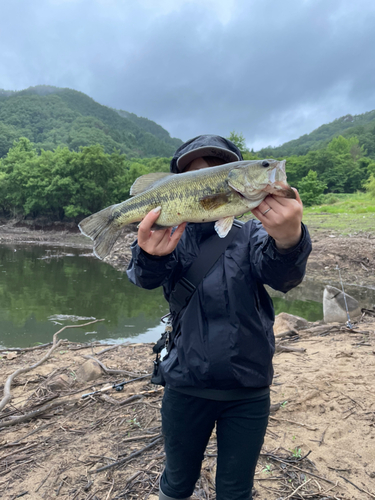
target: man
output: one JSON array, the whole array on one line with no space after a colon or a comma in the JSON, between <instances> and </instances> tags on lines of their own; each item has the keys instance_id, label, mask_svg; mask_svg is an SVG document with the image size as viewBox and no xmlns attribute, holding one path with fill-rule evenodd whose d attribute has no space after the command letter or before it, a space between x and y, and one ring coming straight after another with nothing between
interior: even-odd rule
<instances>
[{"instance_id":1,"label":"man","mask_svg":"<svg viewBox=\"0 0 375 500\"><path fill-rule=\"evenodd\" d=\"M162 427L165 438L166 466L161 478L159 498L163 500L189 499L199 476L205 448L216 424L218 451L216 481L217 500L248 500L252 498L251 492L256 465L264 438L268 421L270 401L269 390L273 375L272 360L274 349L273 323L274 315L272 302L263 285L286 292L302 281L311 245L309 234L302 222L302 203L296 190L296 199L267 196L257 208L252 211L259 221L251 220L244 225L198 286L187 307L181 313L180 334L169 354L160 365L166 383L162 409ZM198 256L200 245L214 233L214 223L190 224L183 223L173 231L169 229L157 231L151 229L159 214L160 208L150 211L139 226L138 239L132 246L133 257L128 269L128 277L135 285L151 289L163 285L165 297L168 301L175 285ZM182 145L176 152L171 162L171 171L175 173L190 171L243 159L241 153L233 143L219 136L205 135L195 138Z\"/></svg>"}]
</instances>

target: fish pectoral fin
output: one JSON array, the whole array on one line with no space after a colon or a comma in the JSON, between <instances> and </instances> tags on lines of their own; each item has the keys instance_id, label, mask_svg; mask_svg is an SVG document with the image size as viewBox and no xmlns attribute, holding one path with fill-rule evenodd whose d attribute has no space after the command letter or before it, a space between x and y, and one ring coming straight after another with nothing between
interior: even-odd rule
<instances>
[{"instance_id":1,"label":"fish pectoral fin","mask_svg":"<svg viewBox=\"0 0 375 500\"><path fill-rule=\"evenodd\" d=\"M129 193L132 196L139 194L154 186L157 182L167 177L173 176L177 174L161 172L155 172L153 173L146 174L137 178L131 187Z\"/></svg>"},{"instance_id":2,"label":"fish pectoral fin","mask_svg":"<svg viewBox=\"0 0 375 500\"><path fill-rule=\"evenodd\" d=\"M217 208L228 203L229 199L227 194L225 193L222 193L218 194L208 195L200 199L199 202L204 210L212 210Z\"/></svg>"},{"instance_id":3,"label":"fish pectoral fin","mask_svg":"<svg viewBox=\"0 0 375 500\"><path fill-rule=\"evenodd\" d=\"M230 216L217 220L215 224L215 229L219 237L222 238L226 237L232 227L234 219L234 216Z\"/></svg>"}]
</instances>

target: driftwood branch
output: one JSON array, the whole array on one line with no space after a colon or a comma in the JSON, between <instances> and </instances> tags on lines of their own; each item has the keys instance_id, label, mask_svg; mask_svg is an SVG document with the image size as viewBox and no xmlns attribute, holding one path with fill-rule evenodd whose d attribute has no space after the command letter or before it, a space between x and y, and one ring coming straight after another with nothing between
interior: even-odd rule
<instances>
[{"instance_id":1,"label":"driftwood branch","mask_svg":"<svg viewBox=\"0 0 375 500\"><path fill-rule=\"evenodd\" d=\"M66 329L71 328L76 328L86 326L101 321L105 320L101 319L78 325L69 325L65 326L53 335L53 340L52 347L44 357L35 364L28 367L20 368L8 377L4 386L4 396L0 402L0 411L10 402L12 398L11 391L11 386L14 379L19 375L30 371L41 365L45 361L49 358L52 353L62 342L62 340L57 341L57 337L60 333Z\"/></svg>"},{"instance_id":2,"label":"driftwood branch","mask_svg":"<svg viewBox=\"0 0 375 500\"><path fill-rule=\"evenodd\" d=\"M299 348L291 347L279 344L277 344L275 348L275 351L278 352L293 352L302 353L306 352L306 349L304 348Z\"/></svg>"},{"instance_id":3,"label":"driftwood branch","mask_svg":"<svg viewBox=\"0 0 375 500\"><path fill-rule=\"evenodd\" d=\"M274 335L276 339L288 337L298 336L298 331L295 329L291 329Z\"/></svg>"},{"instance_id":4,"label":"driftwood branch","mask_svg":"<svg viewBox=\"0 0 375 500\"><path fill-rule=\"evenodd\" d=\"M142 449L135 452L120 460L106 466L90 471L90 473L97 473L120 465L132 459L141 454L145 451L151 448L163 440L163 436L160 435L150 443L144 447Z\"/></svg>"},{"instance_id":5,"label":"driftwood branch","mask_svg":"<svg viewBox=\"0 0 375 500\"><path fill-rule=\"evenodd\" d=\"M279 422L282 421L286 422L299 426L304 427L308 429L313 431L317 431L318 429L319 428L309 426L309 425L291 420L281 418L277 418L270 416L269 418L272 420Z\"/></svg>"},{"instance_id":6,"label":"driftwood branch","mask_svg":"<svg viewBox=\"0 0 375 500\"><path fill-rule=\"evenodd\" d=\"M53 344L53 342L51 342L44 344L40 344L36 346L29 347L23 348L8 348L0 349L0 352L16 352L18 353L31 351L35 350L42 349L49 346Z\"/></svg>"},{"instance_id":7,"label":"driftwood branch","mask_svg":"<svg viewBox=\"0 0 375 500\"><path fill-rule=\"evenodd\" d=\"M135 377L139 376L135 373L124 370L111 369L107 367L100 361L96 358L92 356L88 355L84 355L86 356L82 356L86 359L91 359L97 362L99 365L107 375L126 375L134 377Z\"/></svg>"},{"instance_id":8,"label":"driftwood branch","mask_svg":"<svg viewBox=\"0 0 375 500\"><path fill-rule=\"evenodd\" d=\"M335 485L334 481L329 480L326 478L313 473L311 471L305 470L302 469L284 459L281 459L281 458L270 453L261 453L260 456L270 457L270 458L279 462L287 464L288 466L296 469L305 474L307 474L316 478L319 479L326 481L327 483ZM308 454L303 457L304 458L308 457L307 456L311 451ZM301 458L299 461L303 460Z\"/></svg>"},{"instance_id":9,"label":"driftwood branch","mask_svg":"<svg viewBox=\"0 0 375 500\"><path fill-rule=\"evenodd\" d=\"M64 404L70 404L74 403L79 400L79 396L75 398L68 399L62 400L58 399L39 408L24 415L12 419L4 422L0 422L0 428L8 427L16 425L32 419L49 410Z\"/></svg>"},{"instance_id":10,"label":"driftwood branch","mask_svg":"<svg viewBox=\"0 0 375 500\"><path fill-rule=\"evenodd\" d=\"M370 497L375 498L375 495L370 492L363 489L358 486L348 479L343 476L342 476L338 474L338 478L339 477L349 483L353 486L360 491L369 495Z\"/></svg>"},{"instance_id":11,"label":"driftwood branch","mask_svg":"<svg viewBox=\"0 0 375 500\"><path fill-rule=\"evenodd\" d=\"M14 417L10 420L0 422L0 428L10 427L27 421L37 417L43 413L59 406L78 403L81 398L81 395L77 395L73 396L70 395L53 401L46 404L32 411L18 417ZM117 406L120 406L128 404L136 400L141 399L145 396L153 395L159 393L163 388L147 391L141 391L140 393L134 394L129 397L125 399L120 399L116 400L109 397L105 398L106 401ZM105 395L101 395L102 398Z\"/></svg>"}]
</instances>

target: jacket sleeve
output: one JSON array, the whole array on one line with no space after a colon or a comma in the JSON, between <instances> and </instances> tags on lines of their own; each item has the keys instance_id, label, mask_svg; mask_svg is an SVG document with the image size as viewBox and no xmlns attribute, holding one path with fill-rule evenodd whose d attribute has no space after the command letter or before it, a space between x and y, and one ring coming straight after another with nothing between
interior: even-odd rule
<instances>
[{"instance_id":1,"label":"jacket sleeve","mask_svg":"<svg viewBox=\"0 0 375 500\"><path fill-rule=\"evenodd\" d=\"M150 255L143 251L138 245L137 240L131 245L132 257L127 270L127 274L130 281L141 288L152 289L157 288L167 282L177 264L176 251L175 251L168 255L160 257Z\"/></svg>"},{"instance_id":2,"label":"jacket sleeve","mask_svg":"<svg viewBox=\"0 0 375 500\"><path fill-rule=\"evenodd\" d=\"M310 236L306 226L302 223L302 234L300 242L295 246L287 250L281 251L277 249L274 239L268 235L263 227L260 223L254 221L251 229L250 238L250 261L252 265L252 271L258 281L269 286L274 289L285 293L298 285L302 282L306 268L307 260L312 248Z\"/></svg>"}]
</instances>

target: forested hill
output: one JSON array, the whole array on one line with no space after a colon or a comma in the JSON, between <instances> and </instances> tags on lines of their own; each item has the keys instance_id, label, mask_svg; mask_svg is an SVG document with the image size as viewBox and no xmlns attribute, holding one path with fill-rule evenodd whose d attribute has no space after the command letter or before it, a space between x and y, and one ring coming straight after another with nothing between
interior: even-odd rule
<instances>
[{"instance_id":1,"label":"forested hill","mask_svg":"<svg viewBox=\"0 0 375 500\"><path fill-rule=\"evenodd\" d=\"M309 134L306 134L295 140L290 141L278 147L269 147L261 149L257 154L261 157L280 157L298 155L306 155L308 152L325 148L332 139L341 135L346 138L357 136L359 141L359 145L363 147L369 157L375 159L375 110L359 115L347 115L333 121L333 122L321 126Z\"/></svg>"},{"instance_id":2,"label":"forested hill","mask_svg":"<svg viewBox=\"0 0 375 500\"><path fill-rule=\"evenodd\" d=\"M166 157L172 156L176 148L183 143L180 139L171 138L168 132L159 125L152 121L145 118L141 118L132 113L117 110L101 105L85 94L74 90L47 86L38 86L19 91L12 91L0 90L0 158L5 156L15 140L24 136L34 143L37 149L52 150L59 146L66 146L71 150L78 150L80 146L87 146L95 144L102 144L106 153L112 153L115 148L130 158L159 156Z\"/></svg>"}]
</instances>

